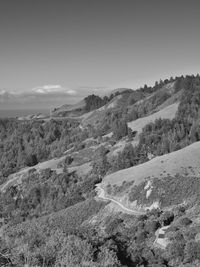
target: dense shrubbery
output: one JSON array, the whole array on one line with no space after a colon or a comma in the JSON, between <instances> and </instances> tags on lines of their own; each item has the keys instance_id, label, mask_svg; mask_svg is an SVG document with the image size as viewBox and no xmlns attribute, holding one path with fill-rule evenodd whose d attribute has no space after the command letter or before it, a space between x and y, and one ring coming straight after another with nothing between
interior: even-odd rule
<instances>
[{"instance_id":1,"label":"dense shrubbery","mask_svg":"<svg viewBox=\"0 0 200 267\"><path fill-rule=\"evenodd\" d=\"M33 166L39 162L52 157L62 155L64 151L73 147L79 153L66 157L64 164L64 173L59 174L48 169L39 172L32 168L20 184L10 186L8 190L0 195L0 215L3 233L0 237L0 265L19 267L28 264L28 266L69 267L87 266L94 267L129 267L133 266L160 267L167 267L200 266L200 245L196 237L199 232L198 228L185 212L185 208L181 207L177 210L163 212L159 210L152 210L139 217L118 213L113 214L109 209L101 210L107 204L93 199L95 183L101 182L101 178L109 172L130 167L148 160L147 154L160 155L176 150L200 139L199 117L200 97L199 91L200 85L200 77L187 76L178 78L175 85L175 91L184 90L177 115L174 120L159 120L145 127L140 137L140 142L138 146L127 145L113 161L107 156L109 150L102 146L94 152L89 148L84 140L89 137L102 135L112 128L114 135L113 142L129 134L126 122L132 117L136 119L151 112L168 98L169 94L157 91L170 80L161 81L153 87L145 86L136 92L127 92L121 100L128 104L119 109L108 111L102 129L90 127L85 130L80 129L78 122L63 121L37 122L21 122L13 120L0 120L0 157L1 181L10 173L24 166ZM197 178L188 176L182 177L177 175L176 177L167 177L163 179L154 179L152 183L152 190L148 200L144 188L145 182L135 186L129 196L130 201L137 200L139 204L151 204L158 199L163 207L182 203L186 198L199 203L200 184ZM67 166L72 163L82 163L93 159L92 172L84 178L68 172ZM170 226L166 234L170 243L164 252L154 246L155 232L163 225ZM91 96L86 99L86 111L93 110L110 101L114 96L106 97L102 99L96 96ZM123 193L133 184L125 181L121 187L108 188L113 195ZM140 106L133 103L154 92L149 102L143 102ZM134 109L128 109L131 104Z\"/></svg>"},{"instance_id":2,"label":"dense shrubbery","mask_svg":"<svg viewBox=\"0 0 200 267\"><path fill-rule=\"evenodd\" d=\"M170 91L160 90L161 89L170 82L176 81L171 77L170 80L166 79L165 81L156 82L153 87L149 87L146 85L138 90L132 91L124 91L123 94L121 92L122 97L118 101L117 106L107 110L104 115L97 124L98 130L100 132L102 132L102 134L106 134L108 131L113 130L113 125L117 124L118 121L122 121L125 123L129 121L132 121L145 116L155 111L157 107L165 102L171 95ZM148 99L143 99L148 96Z\"/></svg>"},{"instance_id":3,"label":"dense shrubbery","mask_svg":"<svg viewBox=\"0 0 200 267\"><path fill-rule=\"evenodd\" d=\"M176 81L175 90L178 91L184 89L176 117L172 120L166 119L158 119L153 123L146 125L143 129L139 139L139 143L134 149L131 145L127 145L122 152L118 153L118 156L113 159L111 163L111 167L112 171L115 171L143 163L147 161L149 152L154 156L161 155L175 151L184 147L192 143L200 140L200 128L199 124L200 116L200 77L197 75L196 77L192 76L181 77ZM117 140L128 134L128 129L124 120L117 119L113 128L114 136Z\"/></svg>"},{"instance_id":4,"label":"dense shrubbery","mask_svg":"<svg viewBox=\"0 0 200 267\"><path fill-rule=\"evenodd\" d=\"M199 125L200 113L200 77L197 75L196 77L192 76L187 76L184 78L179 78L177 82L177 90L183 89L183 93L175 119L171 120L164 119L160 119L152 123L145 126L142 133L140 137L140 146L143 146L146 151L154 154L155 155L160 155L168 153L182 148L192 143L200 140L200 129Z\"/></svg>"},{"instance_id":5,"label":"dense shrubbery","mask_svg":"<svg viewBox=\"0 0 200 267\"><path fill-rule=\"evenodd\" d=\"M13 226L9 226L5 231L7 237L4 243L2 240L1 249L1 256L5 255L4 251L9 251L9 262L12 262L13 266L22 266L27 263L31 266L61 266L77 266L81 266L83 262L93 258L94 251L89 249L91 246L90 242L83 237L89 233L89 229L81 228L81 224L88 219L92 215L96 214L104 205L100 202L97 202L93 200L88 200L56 213L37 219ZM94 232L90 230L91 237Z\"/></svg>"},{"instance_id":6,"label":"dense shrubbery","mask_svg":"<svg viewBox=\"0 0 200 267\"><path fill-rule=\"evenodd\" d=\"M121 94L121 95L132 92L132 90L128 90L128 89L122 92L116 91L118 92L113 93L109 96L105 96L102 98L99 96L93 94L88 96L84 98L86 104L85 107L85 112L88 112L99 108L105 105L110 102L113 98Z\"/></svg>"},{"instance_id":7,"label":"dense shrubbery","mask_svg":"<svg viewBox=\"0 0 200 267\"><path fill-rule=\"evenodd\" d=\"M99 108L107 103L108 99L102 99L102 98L98 96L93 94L94 95L89 95L88 97L84 98L85 102L86 102L85 111L88 112Z\"/></svg>"},{"instance_id":8,"label":"dense shrubbery","mask_svg":"<svg viewBox=\"0 0 200 267\"><path fill-rule=\"evenodd\" d=\"M8 175L25 166L33 166L39 162L46 160L46 159L62 155L64 151L68 149L72 143L76 144L87 138L89 134L86 130L82 131L78 128L79 123L66 120L60 121L56 121L52 120L48 122L23 121L25 122L9 119L0 119L0 167L2 179L0 183L3 182L3 177L7 177Z\"/></svg>"},{"instance_id":9,"label":"dense shrubbery","mask_svg":"<svg viewBox=\"0 0 200 267\"><path fill-rule=\"evenodd\" d=\"M0 217L3 218L5 223L10 223L15 224L35 217L39 217L65 208L71 206L88 198L94 196L94 191L95 183L98 183L100 180L94 176L92 177L89 176L84 179L80 178L74 173L69 173L67 172L59 174L48 169L39 172L32 170L26 175L27 177L22 179L22 184L10 186L5 193L0 193Z\"/></svg>"},{"instance_id":10,"label":"dense shrubbery","mask_svg":"<svg viewBox=\"0 0 200 267\"><path fill-rule=\"evenodd\" d=\"M116 171L122 169L128 168L135 165L137 161L136 158L136 151L133 147L132 144L127 144L122 151L123 152L119 152L117 156L113 161L112 166L113 171Z\"/></svg>"},{"instance_id":11,"label":"dense shrubbery","mask_svg":"<svg viewBox=\"0 0 200 267\"><path fill-rule=\"evenodd\" d=\"M103 235L101 225L99 229L97 224L91 224L86 221L91 215L95 215L101 208L102 204L92 201L88 201L46 217L12 227L6 229L7 238L2 244L1 249L2 257L4 252L9 250L9 261L15 266L22 266L25 264L32 266L72 266L111 267L151 266L161 267L194 266L199 264L199 242L195 241L195 237L198 232L197 228L184 227L180 226L174 233L171 226L168 232L169 244L165 251L156 248L153 244L155 237L155 231L160 227L162 221L173 216L172 212L169 214L160 212L153 210L144 216L135 217L130 215L118 214L107 216L103 224L105 229ZM174 218L169 223L173 226L178 217ZM191 238L190 232L194 233Z\"/></svg>"},{"instance_id":12,"label":"dense shrubbery","mask_svg":"<svg viewBox=\"0 0 200 267\"><path fill-rule=\"evenodd\" d=\"M32 266L72 266L70 267L87 265L93 267L102 267L143 266L141 265L152 266L157 263L161 265L168 261L164 256L151 248L148 244L153 244L154 234L159 225L159 216L155 216L151 213L143 219L132 216L122 216L118 215L112 216L108 216L104 224L105 230L103 236L98 230L98 225L92 225L87 222L91 215L94 215L105 205L95 201L86 201L64 210L45 217L20 224L14 227L8 227L5 231L7 238L2 240L1 253L7 251L9 256L9 261L15 266L22 266L25 264Z\"/></svg>"},{"instance_id":13,"label":"dense shrubbery","mask_svg":"<svg viewBox=\"0 0 200 267\"><path fill-rule=\"evenodd\" d=\"M173 205L177 205L182 203L187 200L193 203L200 203L200 180L198 177L184 176L180 175L176 175L175 177L168 176L162 179L154 178L152 181L152 188L150 196L146 198L145 182L141 183L137 186L133 187L132 191L130 192L129 197L130 201L138 200L138 204L148 205L149 206L156 201L159 201L161 207L167 207Z\"/></svg>"},{"instance_id":14,"label":"dense shrubbery","mask_svg":"<svg viewBox=\"0 0 200 267\"><path fill-rule=\"evenodd\" d=\"M93 162L92 169L92 173L98 177L100 177L100 178L104 177L110 168L110 165L107 159L107 152L110 152L106 150L104 146L101 146L97 151Z\"/></svg>"},{"instance_id":15,"label":"dense shrubbery","mask_svg":"<svg viewBox=\"0 0 200 267\"><path fill-rule=\"evenodd\" d=\"M117 120L113 123L112 127L112 130L114 138L117 140L121 139L123 137L127 136L128 132L128 127L126 122L122 120Z\"/></svg>"},{"instance_id":16,"label":"dense shrubbery","mask_svg":"<svg viewBox=\"0 0 200 267\"><path fill-rule=\"evenodd\" d=\"M113 196L117 195L118 196L122 193L124 196L125 191L130 188L130 185L131 187L134 183L134 181L126 182L128 181L122 181L124 182L120 185L119 186L115 184L112 187L111 184L108 184L106 187L106 191L109 195L113 195Z\"/></svg>"}]
</instances>

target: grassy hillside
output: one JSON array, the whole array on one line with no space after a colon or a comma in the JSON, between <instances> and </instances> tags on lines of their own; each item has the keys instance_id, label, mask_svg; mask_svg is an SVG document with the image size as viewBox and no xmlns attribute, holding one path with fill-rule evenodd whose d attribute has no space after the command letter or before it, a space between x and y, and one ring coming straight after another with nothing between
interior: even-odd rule
<instances>
[{"instance_id":1,"label":"grassy hillside","mask_svg":"<svg viewBox=\"0 0 200 267\"><path fill-rule=\"evenodd\" d=\"M138 184L143 181L147 178L163 178L169 175L174 175L178 173L183 174L187 174L195 176L200 176L200 142L196 142L180 150L161 156L156 157L149 161L139 165L113 173L104 177L103 182L101 182L105 185L109 183L113 185L121 185L125 181L129 182L134 180L134 185Z\"/></svg>"},{"instance_id":2,"label":"grassy hillside","mask_svg":"<svg viewBox=\"0 0 200 267\"><path fill-rule=\"evenodd\" d=\"M85 100L83 100L73 105L69 105L67 104L62 106L58 108L53 111L53 116L73 116L71 117L75 116L78 116L82 114L84 109L86 105L86 104Z\"/></svg>"},{"instance_id":3,"label":"grassy hillside","mask_svg":"<svg viewBox=\"0 0 200 267\"><path fill-rule=\"evenodd\" d=\"M164 179L170 177L176 177L177 175L185 177L200 177L200 142L196 142L180 150L162 156L156 157L149 161L144 163L127 169L121 170L106 176L102 181L102 185L105 189L109 184L113 188L115 188L115 197L119 196L122 200L128 196L128 195L135 186L139 186L142 182L142 189L140 186L140 193L146 185L150 191L151 185L147 186L148 182L154 179Z\"/></svg>"},{"instance_id":4,"label":"grassy hillside","mask_svg":"<svg viewBox=\"0 0 200 267\"><path fill-rule=\"evenodd\" d=\"M121 95L119 95L115 97L107 104L98 109L85 114L82 116L83 120L82 121L82 125L86 126L87 125L91 125L96 126L103 122L105 118L107 113L110 109L119 108L120 104L120 102L119 102L122 98L123 96Z\"/></svg>"},{"instance_id":5,"label":"grassy hillside","mask_svg":"<svg viewBox=\"0 0 200 267\"><path fill-rule=\"evenodd\" d=\"M55 110L55 112L70 111L78 109L84 108L86 103L85 102L84 100L81 101L73 105L69 105L67 104L62 106Z\"/></svg>"},{"instance_id":6,"label":"grassy hillside","mask_svg":"<svg viewBox=\"0 0 200 267\"><path fill-rule=\"evenodd\" d=\"M72 106L65 105L58 110L57 117L48 121L29 121L23 122L4 120L0 121L0 176L1 180L0 201L0 266L90 266L94 267L165 266L200 266L200 245L199 240L200 218L200 96L200 75L177 78L158 82L152 87L145 86L135 91L119 90L103 98L93 95L88 96L81 102ZM62 119L62 116L76 116L72 119ZM166 240L166 245L162 247L158 242ZM166 229L166 233L162 234L162 229ZM82 120L82 125L77 119Z\"/></svg>"},{"instance_id":7,"label":"grassy hillside","mask_svg":"<svg viewBox=\"0 0 200 267\"><path fill-rule=\"evenodd\" d=\"M139 133L141 132L143 127L148 124L155 121L155 120L160 118L163 119L173 119L175 116L178 109L179 103L174 103L164 108L159 111L152 114L148 116L140 118L134 121L128 123L128 125L133 131L137 131Z\"/></svg>"}]
</instances>

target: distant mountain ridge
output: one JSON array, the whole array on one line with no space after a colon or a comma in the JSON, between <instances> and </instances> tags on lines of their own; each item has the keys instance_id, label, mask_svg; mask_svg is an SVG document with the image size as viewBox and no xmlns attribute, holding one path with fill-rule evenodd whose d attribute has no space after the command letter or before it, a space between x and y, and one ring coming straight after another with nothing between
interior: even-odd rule
<instances>
[{"instance_id":1,"label":"distant mountain ridge","mask_svg":"<svg viewBox=\"0 0 200 267\"><path fill-rule=\"evenodd\" d=\"M130 93L134 91L131 89L124 88L120 88L112 91L109 94L102 97L99 96L94 94L88 96L84 98L84 99L77 103L72 105L68 105L68 104L62 106L54 109L53 114L55 116L70 116L74 117L83 115L85 113L98 109L107 104L115 97L118 95L120 95L126 93Z\"/></svg>"}]
</instances>

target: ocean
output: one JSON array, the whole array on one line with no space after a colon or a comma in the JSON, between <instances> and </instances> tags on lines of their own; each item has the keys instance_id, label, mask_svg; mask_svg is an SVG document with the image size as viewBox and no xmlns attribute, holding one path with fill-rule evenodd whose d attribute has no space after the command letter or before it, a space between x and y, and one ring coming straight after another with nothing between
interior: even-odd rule
<instances>
[{"instance_id":1,"label":"ocean","mask_svg":"<svg viewBox=\"0 0 200 267\"><path fill-rule=\"evenodd\" d=\"M45 114L49 114L49 109L18 109L14 110L10 109L7 110L3 109L1 110L0 108L0 118L14 118L22 116L33 115L39 114L40 113Z\"/></svg>"}]
</instances>

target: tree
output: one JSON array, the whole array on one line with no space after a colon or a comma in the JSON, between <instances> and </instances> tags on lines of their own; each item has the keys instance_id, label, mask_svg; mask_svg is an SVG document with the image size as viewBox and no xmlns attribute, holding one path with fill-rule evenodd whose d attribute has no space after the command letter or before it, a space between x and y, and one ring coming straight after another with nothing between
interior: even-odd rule
<instances>
[{"instance_id":1,"label":"tree","mask_svg":"<svg viewBox=\"0 0 200 267\"><path fill-rule=\"evenodd\" d=\"M174 240L174 241L170 243L167 247L168 256L170 260L174 259L175 260L179 260L180 262L183 261L184 255L185 242L182 240Z\"/></svg>"},{"instance_id":2,"label":"tree","mask_svg":"<svg viewBox=\"0 0 200 267\"><path fill-rule=\"evenodd\" d=\"M174 219L174 214L172 212L168 211L164 212L160 217L160 222L165 226L171 225L170 224Z\"/></svg>"},{"instance_id":3,"label":"tree","mask_svg":"<svg viewBox=\"0 0 200 267\"><path fill-rule=\"evenodd\" d=\"M121 139L121 138L126 136L128 133L128 128L127 124L124 120L120 119L122 120L117 120L113 123L112 128L113 134L116 139L117 140Z\"/></svg>"},{"instance_id":4,"label":"tree","mask_svg":"<svg viewBox=\"0 0 200 267\"><path fill-rule=\"evenodd\" d=\"M193 262L193 261L198 259L199 261L200 259L200 243L198 242L196 242L192 240L192 241L187 242L185 248L185 261L188 262Z\"/></svg>"},{"instance_id":5,"label":"tree","mask_svg":"<svg viewBox=\"0 0 200 267\"><path fill-rule=\"evenodd\" d=\"M92 247L87 241L73 235L70 235L64 240L63 245L57 257L55 266L58 267L69 267L88 266L94 266L93 263L93 255L94 251Z\"/></svg>"},{"instance_id":6,"label":"tree","mask_svg":"<svg viewBox=\"0 0 200 267\"><path fill-rule=\"evenodd\" d=\"M99 254L98 255L98 259L99 267L120 267L122 266L119 261L117 257L116 252L105 247L102 247Z\"/></svg>"},{"instance_id":7,"label":"tree","mask_svg":"<svg viewBox=\"0 0 200 267\"><path fill-rule=\"evenodd\" d=\"M147 223L146 224L145 230L151 234L152 233L153 233L161 226L159 222L155 220L151 220L153 221L150 221Z\"/></svg>"},{"instance_id":8,"label":"tree","mask_svg":"<svg viewBox=\"0 0 200 267\"><path fill-rule=\"evenodd\" d=\"M102 99L102 98L98 96L93 94L94 95L90 95L84 99L86 104L85 107L85 111L88 112L92 110L93 110L97 109L106 104L106 101L108 101L108 98L106 98Z\"/></svg>"},{"instance_id":9,"label":"tree","mask_svg":"<svg viewBox=\"0 0 200 267\"><path fill-rule=\"evenodd\" d=\"M26 165L30 167L38 164L38 162L37 158L35 154L31 154L27 156L26 160L25 164L26 162Z\"/></svg>"},{"instance_id":10,"label":"tree","mask_svg":"<svg viewBox=\"0 0 200 267\"><path fill-rule=\"evenodd\" d=\"M92 167L92 172L100 177L101 177L105 176L107 172L109 169L110 165L107 159L107 157L105 153L104 153L99 156L99 157L95 159L92 166L93 168Z\"/></svg>"},{"instance_id":11,"label":"tree","mask_svg":"<svg viewBox=\"0 0 200 267\"><path fill-rule=\"evenodd\" d=\"M129 121L133 121L137 119L138 119L138 111L137 113L136 109L132 109L130 114L129 117Z\"/></svg>"},{"instance_id":12,"label":"tree","mask_svg":"<svg viewBox=\"0 0 200 267\"><path fill-rule=\"evenodd\" d=\"M137 162L135 152L132 144L130 143L129 142L124 148L122 152L118 153L117 159L114 166L114 169L118 170L128 168L132 166Z\"/></svg>"},{"instance_id":13,"label":"tree","mask_svg":"<svg viewBox=\"0 0 200 267\"><path fill-rule=\"evenodd\" d=\"M180 218L179 223L184 226L190 226L188 225L192 224L192 220L186 217L182 217L184 218Z\"/></svg>"}]
</instances>

